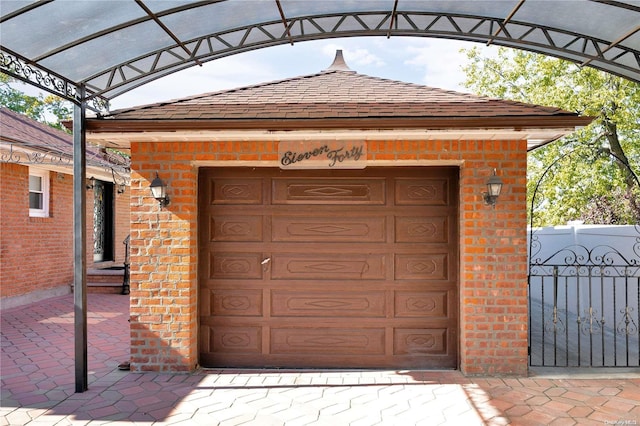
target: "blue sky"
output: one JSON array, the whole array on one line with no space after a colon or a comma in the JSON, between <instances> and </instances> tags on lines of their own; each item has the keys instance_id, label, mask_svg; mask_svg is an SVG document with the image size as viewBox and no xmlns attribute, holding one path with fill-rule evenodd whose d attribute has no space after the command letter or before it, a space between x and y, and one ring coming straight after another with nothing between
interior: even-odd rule
<instances>
[{"instance_id":1,"label":"blue sky","mask_svg":"<svg viewBox=\"0 0 640 426\"><path fill-rule=\"evenodd\" d=\"M113 99L111 103L111 110L179 98L202 93L234 88L320 72L331 64L337 49L342 49L345 60L351 69L362 74L420 84L451 90L468 91L460 84L465 80L461 68L466 59L459 49L479 46L485 55L492 55L496 48L477 43L414 37L362 37L311 41L266 48L235 55L206 63L160 79Z\"/></svg>"}]
</instances>

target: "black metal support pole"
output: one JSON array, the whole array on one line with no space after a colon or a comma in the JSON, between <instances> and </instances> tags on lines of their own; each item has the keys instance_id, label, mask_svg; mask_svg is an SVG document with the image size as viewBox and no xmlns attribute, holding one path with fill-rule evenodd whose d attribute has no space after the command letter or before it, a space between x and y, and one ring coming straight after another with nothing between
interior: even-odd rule
<instances>
[{"instance_id":1,"label":"black metal support pole","mask_svg":"<svg viewBox=\"0 0 640 426\"><path fill-rule=\"evenodd\" d=\"M79 87L81 103L74 105L73 128L73 150L74 154L73 169L74 256L74 324L76 393L81 393L88 389L87 311L86 252L86 192L85 188L86 172L86 112L84 87Z\"/></svg>"}]
</instances>

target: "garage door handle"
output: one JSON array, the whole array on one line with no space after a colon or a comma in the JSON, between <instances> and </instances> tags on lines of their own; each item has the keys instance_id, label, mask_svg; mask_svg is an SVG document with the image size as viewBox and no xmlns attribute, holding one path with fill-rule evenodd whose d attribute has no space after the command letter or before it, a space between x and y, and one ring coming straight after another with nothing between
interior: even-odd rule
<instances>
[{"instance_id":1,"label":"garage door handle","mask_svg":"<svg viewBox=\"0 0 640 426\"><path fill-rule=\"evenodd\" d=\"M266 271L267 271L269 262L271 261L271 258L269 257L262 260L261 265L263 265L263 270Z\"/></svg>"},{"instance_id":2,"label":"garage door handle","mask_svg":"<svg viewBox=\"0 0 640 426\"><path fill-rule=\"evenodd\" d=\"M269 263L271 259L272 258L266 258L260 263L263 265L265 265Z\"/></svg>"}]
</instances>

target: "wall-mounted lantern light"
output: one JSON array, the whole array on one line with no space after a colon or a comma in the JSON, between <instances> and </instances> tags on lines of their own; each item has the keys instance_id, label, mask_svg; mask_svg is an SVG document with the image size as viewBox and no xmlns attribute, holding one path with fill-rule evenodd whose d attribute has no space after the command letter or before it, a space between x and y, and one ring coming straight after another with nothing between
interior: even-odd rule
<instances>
[{"instance_id":1,"label":"wall-mounted lantern light","mask_svg":"<svg viewBox=\"0 0 640 426\"><path fill-rule=\"evenodd\" d=\"M92 176L91 178L87 180L86 184L86 188L87 190L91 190L94 189L95 185L95 177Z\"/></svg>"},{"instance_id":2,"label":"wall-mounted lantern light","mask_svg":"<svg viewBox=\"0 0 640 426\"><path fill-rule=\"evenodd\" d=\"M114 184L116 187L117 194L121 194L125 192L126 190L126 179L123 177L112 168L111 170L112 174L112 177Z\"/></svg>"},{"instance_id":3,"label":"wall-mounted lantern light","mask_svg":"<svg viewBox=\"0 0 640 426\"><path fill-rule=\"evenodd\" d=\"M487 192L483 192L483 198L486 205L495 206L496 203L501 191L503 184L502 180L496 175L496 171L494 168L493 174L488 180L486 184L487 188Z\"/></svg>"},{"instance_id":4,"label":"wall-mounted lantern light","mask_svg":"<svg viewBox=\"0 0 640 426\"><path fill-rule=\"evenodd\" d=\"M156 173L156 176L151 183L150 188L153 196L159 203L161 208L169 204L170 200L167 194L167 187L165 183L160 179L158 173Z\"/></svg>"}]
</instances>

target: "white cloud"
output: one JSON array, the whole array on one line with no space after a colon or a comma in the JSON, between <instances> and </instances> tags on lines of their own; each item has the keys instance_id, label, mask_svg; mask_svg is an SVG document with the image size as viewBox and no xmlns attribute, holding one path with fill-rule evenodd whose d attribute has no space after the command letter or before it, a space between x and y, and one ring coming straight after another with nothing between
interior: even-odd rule
<instances>
[{"instance_id":1,"label":"white cloud","mask_svg":"<svg viewBox=\"0 0 640 426\"><path fill-rule=\"evenodd\" d=\"M422 78L421 83L432 87L445 88L460 91L468 91L462 84L466 77L462 68L465 62L465 55L461 53L461 49L469 49L474 46L481 46L482 53L486 55L491 55L495 48L481 45L477 43L449 40L443 40L428 39L420 40L420 44L411 44L406 47L405 51L409 58L404 61L404 64L414 67L422 73Z\"/></svg>"},{"instance_id":2,"label":"white cloud","mask_svg":"<svg viewBox=\"0 0 640 426\"><path fill-rule=\"evenodd\" d=\"M269 62L259 61L249 56L237 55L220 59L206 63L201 67L196 66L162 78L154 81L114 99L111 103L111 110L132 106L165 101L194 95L239 87L274 80L280 78L278 71Z\"/></svg>"},{"instance_id":3,"label":"white cloud","mask_svg":"<svg viewBox=\"0 0 640 426\"><path fill-rule=\"evenodd\" d=\"M414 67L422 72L422 79L421 83L433 87L437 87L452 88L456 90L462 90L463 88L461 84L464 80L465 76L461 69L462 61L462 54L458 52L464 47L469 47L469 43L451 41L439 42L434 42L428 39L422 46L412 45L406 47L406 54L410 57L404 61L404 64Z\"/></svg>"}]
</instances>

